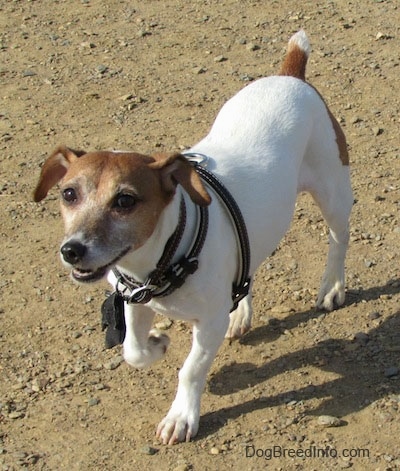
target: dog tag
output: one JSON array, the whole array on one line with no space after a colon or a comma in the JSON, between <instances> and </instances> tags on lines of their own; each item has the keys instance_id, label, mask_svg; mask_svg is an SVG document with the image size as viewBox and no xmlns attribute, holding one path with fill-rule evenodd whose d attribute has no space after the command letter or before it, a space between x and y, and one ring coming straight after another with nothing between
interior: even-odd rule
<instances>
[{"instance_id":1,"label":"dog tag","mask_svg":"<svg viewBox=\"0 0 400 471\"><path fill-rule=\"evenodd\" d=\"M103 332L106 329L105 344L106 348L112 348L117 345L123 343L126 332L126 328L124 312L124 300L120 293L114 291L103 303L101 308L102 318L101 324Z\"/></svg>"}]
</instances>

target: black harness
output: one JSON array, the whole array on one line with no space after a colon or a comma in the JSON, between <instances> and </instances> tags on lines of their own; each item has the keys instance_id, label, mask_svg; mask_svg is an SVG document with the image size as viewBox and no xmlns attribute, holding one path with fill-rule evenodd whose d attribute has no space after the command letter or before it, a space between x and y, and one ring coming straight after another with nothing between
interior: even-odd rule
<instances>
[{"instance_id":1,"label":"black harness","mask_svg":"<svg viewBox=\"0 0 400 471\"><path fill-rule=\"evenodd\" d=\"M186 225L186 206L183 196L180 203L180 212L177 226L167 243L155 269L150 273L145 282L140 282L113 267L113 272L117 280L116 290L106 298L102 306L102 329L107 329L106 336L106 347L110 348L124 341L125 333L124 302L145 304L154 298L167 296L183 285L187 277L195 272L198 267L198 257L206 239L208 228L208 208L195 205L198 213L196 236L187 253L173 264L172 261L181 241ZM248 294L251 280L249 275L250 259L250 248L246 226L241 211L232 195L217 177L205 168L208 157L197 153L184 153L194 167L201 178L213 190L225 207L234 227L240 254L238 276L232 287L232 311L236 309L240 301Z\"/></svg>"}]
</instances>

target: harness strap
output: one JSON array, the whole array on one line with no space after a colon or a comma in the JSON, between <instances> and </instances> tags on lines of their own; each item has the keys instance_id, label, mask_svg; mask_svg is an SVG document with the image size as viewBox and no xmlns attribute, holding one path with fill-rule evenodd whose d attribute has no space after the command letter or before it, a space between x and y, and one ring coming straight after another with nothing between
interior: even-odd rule
<instances>
[{"instance_id":1,"label":"harness strap","mask_svg":"<svg viewBox=\"0 0 400 471\"><path fill-rule=\"evenodd\" d=\"M225 186L213 173L206 169L206 164L208 157L202 154L196 153L183 153L192 163L201 177L215 192L225 206L230 217L235 231L240 254L239 259L239 272L237 280L233 283L232 290L232 294L233 306L231 312L236 309L239 303L248 293L250 288L251 278L249 275L250 263L250 245L246 225L240 209L235 199Z\"/></svg>"}]
</instances>

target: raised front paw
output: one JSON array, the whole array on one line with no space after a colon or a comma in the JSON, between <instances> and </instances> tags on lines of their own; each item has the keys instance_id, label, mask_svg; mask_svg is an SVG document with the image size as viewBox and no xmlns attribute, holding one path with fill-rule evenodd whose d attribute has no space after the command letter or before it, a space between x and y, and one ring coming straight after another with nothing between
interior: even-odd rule
<instances>
[{"instance_id":1,"label":"raised front paw","mask_svg":"<svg viewBox=\"0 0 400 471\"><path fill-rule=\"evenodd\" d=\"M169 345L170 341L169 337L158 329L152 329L149 333L149 338L148 340L149 344L149 348L157 350L159 350L162 356L165 354Z\"/></svg>"},{"instance_id":2,"label":"raised front paw","mask_svg":"<svg viewBox=\"0 0 400 471\"><path fill-rule=\"evenodd\" d=\"M171 410L166 417L162 420L158 426L156 433L157 438L165 445L171 445L176 443L185 441L188 442L197 434L199 423L199 413L187 413L183 411L177 411L175 412Z\"/></svg>"},{"instance_id":3,"label":"raised front paw","mask_svg":"<svg viewBox=\"0 0 400 471\"><path fill-rule=\"evenodd\" d=\"M124 342L124 358L126 362L132 366L139 368L146 367L159 360L165 355L170 341L169 337L157 329L152 329L149 333L149 335L146 348L140 348L135 342L131 342L129 337L126 338Z\"/></svg>"}]
</instances>

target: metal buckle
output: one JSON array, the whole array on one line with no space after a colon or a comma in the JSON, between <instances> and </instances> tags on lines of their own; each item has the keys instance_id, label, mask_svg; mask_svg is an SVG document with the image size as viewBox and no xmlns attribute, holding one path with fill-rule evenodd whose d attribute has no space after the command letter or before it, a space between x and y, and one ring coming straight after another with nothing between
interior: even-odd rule
<instances>
[{"instance_id":1,"label":"metal buckle","mask_svg":"<svg viewBox=\"0 0 400 471\"><path fill-rule=\"evenodd\" d=\"M137 303L144 304L150 301L153 297L153 292L156 287L145 282L145 284L134 289L133 288L131 292L126 298L126 302L129 304Z\"/></svg>"},{"instance_id":2,"label":"metal buckle","mask_svg":"<svg viewBox=\"0 0 400 471\"><path fill-rule=\"evenodd\" d=\"M199 165L203 167L204 168L206 168L210 159L207 155L202 154L198 153L193 153L187 152L189 153L184 152L183 154L187 159L190 162L196 164L194 165Z\"/></svg>"}]
</instances>

